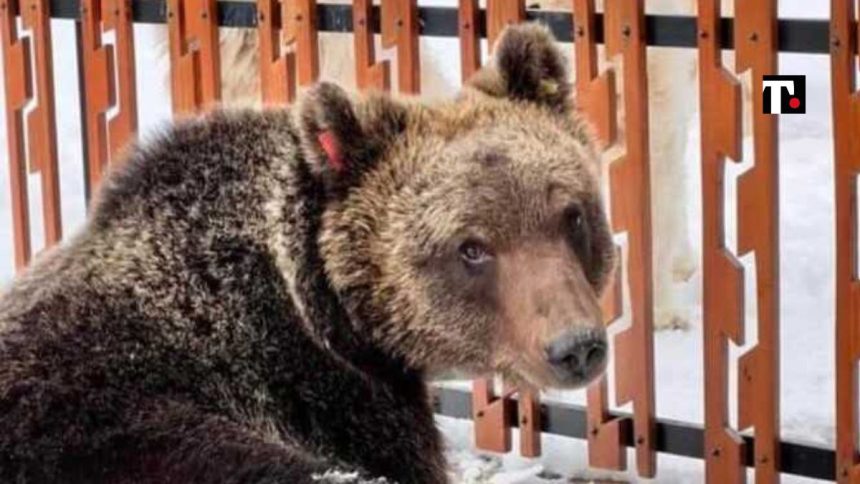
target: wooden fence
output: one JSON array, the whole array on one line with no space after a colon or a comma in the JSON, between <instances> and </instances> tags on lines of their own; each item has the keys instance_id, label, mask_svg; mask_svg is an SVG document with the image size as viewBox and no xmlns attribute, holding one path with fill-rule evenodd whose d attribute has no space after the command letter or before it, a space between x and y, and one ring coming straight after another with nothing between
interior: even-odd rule
<instances>
[{"instance_id":1,"label":"wooden fence","mask_svg":"<svg viewBox=\"0 0 860 484\"><path fill-rule=\"evenodd\" d=\"M856 179L860 168L860 103L856 94L858 38L855 0L833 0L830 22L777 20L776 0L738 1L736 19L720 19L720 0L698 0L698 17L645 17L643 0L607 0L605 13L596 13L594 0L571 0L573 14L526 11L523 1L491 0L483 11L476 0L460 0L457 8L418 8L414 0L382 0L380 8L365 0L348 5L319 5L313 0L256 0L256 4L207 0L0 0L0 27L5 78L5 101L16 267L25 267L31 256L26 174L39 173L46 241L50 245L62 238L52 64L51 17L77 21L87 190L96 188L120 148L137 135L134 22L166 23L169 29L173 109L177 114L200 111L220 99L218 25L258 29L260 37L262 96L267 104L293 101L298 87L314 82L319 70L317 34L320 30L353 32L357 81L361 88L390 89L394 76L402 92L420 93L419 35L459 36L463 78L470 76L481 64L480 38L494 39L505 25L529 18L546 22L561 40L574 41L578 99L607 145L617 141L616 92L624 90L624 154L610 165L612 228L627 234L628 250L621 273L629 289L630 327L615 336L615 381L602 380L589 387L587 408L541 403L536 395L507 388L497 396L490 381L476 381L471 394L446 389L435 392L439 413L475 419L477 446L496 451L510 451L512 426L521 429L521 454L540 456L541 431L587 439L591 466L625 470L628 446L636 449L635 465L640 477L656 476L656 451L705 459L708 483L745 483L747 466L755 469L755 482L776 482L781 472L859 483L857 361L860 356L860 289L855 274L857 247ZM752 70L753 93L761 92L762 75L777 73L779 50L831 55L836 186L837 276L837 423L837 448L827 449L781 441L779 434L779 254L777 117L762 114L761 96L754 94L755 165L740 178L738 192L739 254L755 253L759 341L735 363L728 358L728 342L744 343L743 269L723 244L723 172L727 159L741 159L741 113L738 74ZM704 298L705 427L655 419L648 116L647 75L647 44L698 48L700 81ZM731 364L739 367L739 428L729 427L728 375ZM605 298L606 324L621 317L621 282ZM383 48L395 51L396 72L374 52L374 35L381 34ZM618 405L632 403L632 415L610 412L608 386L613 384ZM599 69L597 43L605 43L605 54L621 60ZM726 48L736 49L737 68L724 66L719 53ZM106 31L116 33L110 46L101 41ZM743 430L754 430L754 437L740 435ZM35 98L35 109L23 110Z\"/></svg>"}]
</instances>

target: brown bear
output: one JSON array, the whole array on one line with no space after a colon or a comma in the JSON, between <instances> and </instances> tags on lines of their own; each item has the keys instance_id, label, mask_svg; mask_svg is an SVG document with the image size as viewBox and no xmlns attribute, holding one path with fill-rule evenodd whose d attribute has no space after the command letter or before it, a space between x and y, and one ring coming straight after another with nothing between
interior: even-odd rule
<instances>
[{"instance_id":1,"label":"brown bear","mask_svg":"<svg viewBox=\"0 0 860 484\"><path fill-rule=\"evenodd\" d=\"M84 231L36 261L0 299L0 482L286 483L344 482L344 477L403 483L446 483L446 465L426 386L427 375L456 368L479 374L497 371L516 382L538 388L583 386L604 370L608 351L597 300L613 264L613 249L599 192L597 156L587 127L573 110L566 66L545 28L529 25L510 28L500 39L494 64L480 72L456 99L429 105L376 93L356 100L331 83L315 86L296 109L220 112L183 122L131 150L127 160L105 180Z\"/></svg>"}]
</instances>

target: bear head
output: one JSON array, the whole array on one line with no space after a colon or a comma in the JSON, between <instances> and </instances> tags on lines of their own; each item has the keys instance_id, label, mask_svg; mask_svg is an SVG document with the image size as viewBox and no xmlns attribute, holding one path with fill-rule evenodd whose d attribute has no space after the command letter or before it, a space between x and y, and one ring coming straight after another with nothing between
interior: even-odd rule
<instances>
[{"instance_id":1,"label":"bear head","mask_svg":"<svg viewBox=\"0 0 860 484\"><path fill-rule=\"evenodd\" d=\"M498 372L512 382L537 388L582 386L598 376L606 366L607 341L598 300L613 267L615 252L600 194L600 166L590 130L573 108L566 61L546 28L528 24L508 28L498 41L493 62L475 74L453 100L430 105L377 93L355 100L335 85L322 83L309 90L299 108L300 141L312 174L319 179L326 195L318 243L327 279L358 329L378 347L418 369L430 371L462 370L475 375Z\"/></svg>"}]
</instances>

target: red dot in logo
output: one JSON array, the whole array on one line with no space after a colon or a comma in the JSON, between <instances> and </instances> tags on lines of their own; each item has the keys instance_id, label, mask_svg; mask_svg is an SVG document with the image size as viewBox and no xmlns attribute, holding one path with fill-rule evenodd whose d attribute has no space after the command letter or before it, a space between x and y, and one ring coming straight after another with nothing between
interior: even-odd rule
<instances>
[{"instance_id":1,"label":"red dot in logo","mask_svg":"<svg viewBox=\"0 0 860 484\"><path fill-rule=\"evenodd\" d=\"M795 97L794 97L789 100L789 104L792 109L797 109L800 107L801 103L800 99Z\"/></svg>"}]
</instances>

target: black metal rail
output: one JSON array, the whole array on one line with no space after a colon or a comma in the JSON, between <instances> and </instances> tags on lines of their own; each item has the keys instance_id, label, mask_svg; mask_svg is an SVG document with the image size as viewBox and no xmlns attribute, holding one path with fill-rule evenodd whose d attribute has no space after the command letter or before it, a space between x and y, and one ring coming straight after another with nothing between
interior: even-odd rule
<instances>
[{"instance_id":1,"label":"black metal rail","mask_svg":"<svg viewBox=\"0 0 860 484\"><path fill-rule=\"evenodd\" d=\"M779 50L783 52L818 54L825 54L830 52L829 31L829 22L824 20L780 19L778 28ZM697 26L695 17L675 16L649 16L646 20L647 43L652 46L693 48L697 46ZM421 35L435 37L456 37L458 33L458 13L455 8L421 7L419 11ZM224 27L249 28L256 27L256 7L254 3L235 1L220 1L218 15L220 25ZM320 4L318 8L318 29L328 32L352 32L351 6ZM573 20L570 14L558 12L527 10L528 19L539 21L547 25L560 41L573 42ZM133 0L133 21L141 23L166 23L166 0ZM51 0L51 13L55 18L79 19L79 0ZM723 18L722 25L723 49L733 49L733 18ZM596 34L598 42L603 42L602 20L599 14ZM378 6L374 9L373 24L376 33L380 28ZM481 11L480 35L486 36L485 12Z\"/></svg>"},{"instance_id":2,"label":"black metal rail","mask_svg":"<svg viewBox=\"0 0 860 484\"><path fill-rule=\"evenodd\" d=\"M824 480L835 480L835 450L814 445L791 442L781 442L779 470L783 473ZM663 453L690 458L704 459L704 432L701 427L682 422L658 419L656 426L656 450ZM585 408L578 405L542 402L541 407L541 430L545 433L581 439L587 439L587 420ZM472 419L471 392L438 387L433 389L434 408L437 414L460 419ZM745 462L746 467L754 467L754 439L744 435L746 445ZM519 422L518 409L515 401L508 401L510 418L509 425L516 428ZM622 432L625 437L624 446L634 448L633 431ZM629 415L621 413L612 413L618 417L629 417Z\"/></svg>"}]
</instances>

